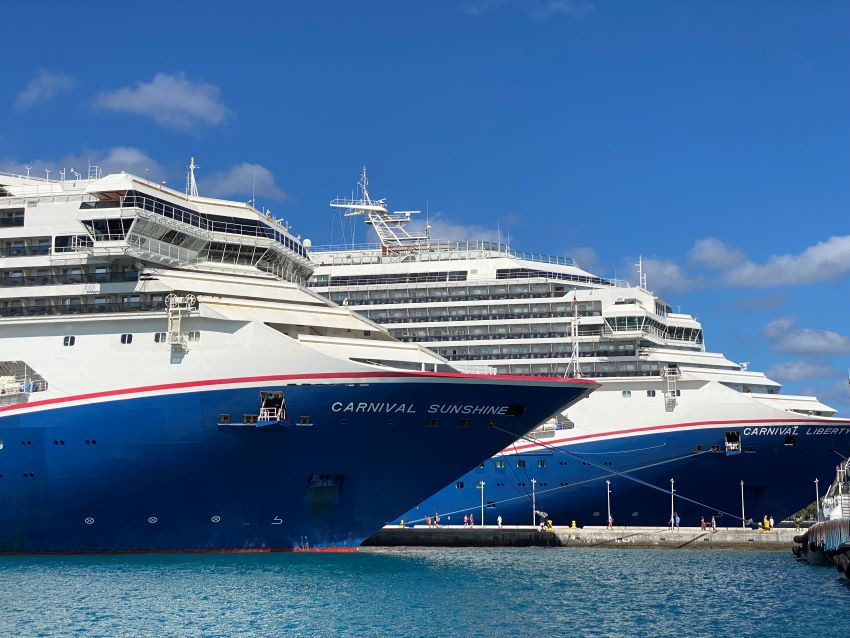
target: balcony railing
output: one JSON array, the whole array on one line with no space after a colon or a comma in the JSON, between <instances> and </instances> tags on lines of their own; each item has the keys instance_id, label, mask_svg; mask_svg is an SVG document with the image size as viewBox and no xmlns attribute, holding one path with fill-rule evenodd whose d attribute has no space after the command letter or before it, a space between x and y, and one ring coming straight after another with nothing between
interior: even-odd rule
<instances>
[{"instance_id":1,"label":"balcony railing","mask_svg":"<svg viewBox=\"0 0 850 638\"><path fill-rule=\"evenodd\" d=\"M138 271L128 272L90 273L77 274L21 276L8 275L0 278L0 288L55 285L102 283L115 283L134 282L138 281Z\"/></svg>"},{"instance_id":2,"label":"balcony railing","mask_svg":"<svg viewBox=\"0 0 850 638\"><path fill-rule=\"evenodd\" d=\"M80 304L57 306L12 306L0 309L0 317L28 317L62 315L74 315L131 312L160 311L165 309L164 302L133 302L129 303L102 303Z\"/></svg>"}]
</instances>

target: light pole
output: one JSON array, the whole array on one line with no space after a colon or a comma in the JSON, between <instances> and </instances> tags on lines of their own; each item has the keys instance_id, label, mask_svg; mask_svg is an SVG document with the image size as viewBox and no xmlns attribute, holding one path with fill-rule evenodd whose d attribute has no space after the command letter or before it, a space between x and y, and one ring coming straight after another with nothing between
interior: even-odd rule
<instances>
[{"instance_id":1,"label":"light pole","mask_svg":"<svg viewBox=\"0 0 850 638\"><path fill-rule=\"evenodd\" d=\"M670 522L671 530L675 528L675 520L674 499L674 495L675 491L674 486L674 479L670 478L671 488L671 513Z\"/></svg>"},{"instance_id":2,"label":"light pole","mask_svg":"<svg viewBox=\"0 0 850 638\"><path fill-rule=\"evenodd\" d=\"M742 479L740 483L741 491L741 497L742 519L742 528L746 528L746 522L744 502L744 482Z\"/></svg>"},{"instance_id":3,"label":"light pole","mask_svg":"<svg viewBox=\"0 0 850 638\"><path fill-rule=\"evenodd\" d=\"M531 480L532 486L532 526L536 526L536 479L532 478Z\"/></svg>"},{"instance_id":4,"label":"light pole","mask_svg":"<svg viewBox=\"0 0 850 638\"><path fill-rule=\"evenodd\" d=\"M480 480L481 492L481 526L484 527L484 490L485 482Z\"/></svg>"},{"instance_id":5,"label":"light pole","mask_svg":"<svg viewBox=\"0 0 850 638\"><path fill-rule=\"evenodd\" d=\"M819 497L819 481L817 478L814 480L816 491L816 502L815 500L817 521L821 521L821 515Z\"/></svg>"},{"instance_id":6,"label":"light pole","mask_svg":"<svg viewBox=\"0 0 850 638\"><path fill-rule=\"evenodd\" d=\"M608 527L612 527L611 507L610 500L611 491L610 488L610 480L606 480L607 492L607 511L608 517L607 524L608 522Z\"/></svg>"}]
</instances>

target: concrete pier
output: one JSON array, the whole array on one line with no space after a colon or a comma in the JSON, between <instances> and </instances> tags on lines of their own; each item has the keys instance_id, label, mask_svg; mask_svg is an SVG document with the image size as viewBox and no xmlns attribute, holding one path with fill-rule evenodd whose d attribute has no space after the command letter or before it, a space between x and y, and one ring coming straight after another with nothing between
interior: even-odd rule
<instances>
[{"instance_id":1,"label":"concrete pier","mask_svg":"<svg viewBox=\"0 0 850 638\"><path fill-rule=\"evenodd\" d=\"M454 526L401 528L388 526L373 535L362 544L367 547L385 546L434 547L584 547L700 549L733 548L787 550L794 546L794 537L800 530L780 528L767 532L738 528L719 528L714 531L704 531L698 527L684 527L674 530L664 527L616 527L612 528L588 526L583 528L555 527L550 531L542 531L535 527L525 526L498 527L494 526L477 526L473 528Z\"/></svg>"}]
</instances>

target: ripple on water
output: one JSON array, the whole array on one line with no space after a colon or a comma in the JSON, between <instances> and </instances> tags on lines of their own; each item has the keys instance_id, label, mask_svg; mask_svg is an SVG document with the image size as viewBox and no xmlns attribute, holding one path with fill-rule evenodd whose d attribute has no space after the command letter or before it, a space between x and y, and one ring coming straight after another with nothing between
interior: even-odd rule
<instances>
[{"instance_id":1,"label":"ripple on water","mask_svg":"<svg viewBox=\"0 0 850 638\"><path fill-rule=\"evenodd\" d=\"M850 595L850 585L833 570L803 565L784 552L608 549L458 549L383 550L348 554L306 554L167 556L0 557L0 633L4 636L37 635L211 636L254 635L512 635L657 636L762 634L787 636L836 635L842 630Z\"/></svg>"}]
</instances>

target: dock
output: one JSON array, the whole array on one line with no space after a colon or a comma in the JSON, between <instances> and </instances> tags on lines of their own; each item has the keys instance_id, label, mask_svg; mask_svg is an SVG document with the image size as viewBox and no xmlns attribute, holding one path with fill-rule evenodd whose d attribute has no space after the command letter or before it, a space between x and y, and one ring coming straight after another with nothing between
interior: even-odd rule
<instances>
[{"instance_id":1,"label":"dock","mask_svg":"<svg viewBox=\"0 0 850 638\"><path fill-rule=\"evenodd\" d=\"M582 528L554 527L549 530L528 526L478 526L474 527L454 526L401 528L396 526L387 526L375 533L363 543L364 547L567 547L698 549L735 548L740 549L787 550L794 546L794 536L801 532L792 528L774 528L771 532L739 528L718 528L714 531L693 527L683 527L673 530L667 527L616 527L609 529L603 526L586 526Z\"/></svg>"}]
</instances>

